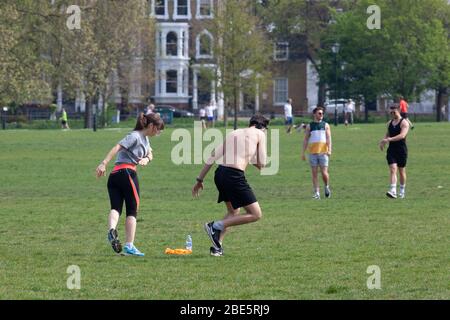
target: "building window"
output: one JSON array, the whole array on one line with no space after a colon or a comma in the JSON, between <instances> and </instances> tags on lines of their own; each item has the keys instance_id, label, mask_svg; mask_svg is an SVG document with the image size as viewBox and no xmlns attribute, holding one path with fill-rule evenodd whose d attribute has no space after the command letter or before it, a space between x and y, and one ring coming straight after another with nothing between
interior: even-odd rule
<instances>
[{"instance_id":1,"label":"building window","mask_svg":"<svg viewBox=\"0 0 450 320\"><path fill-rule=\"evenodd\" d=\"M151 14L152 16L156 16L157 18L161 18L168 19L168 7L167 0L151 0Z\"/></svg>"},{"instance_id":2,"label":"building window","mask_svg":"<svg viewBox=\"0 0 450 320\"><path fill-rule=\"evenodd\" d=\"M213 54L212 53L213 38L211 34L206 30L202 31L197 37L196 42L196 53L197 57L195 58L212 58Z\"/></svg>"},{"instance_id":3,"label":"building window","mask_svg":"<svg viewBox=\"0 0 450 320\"><path fill-rule=\"evenodd\" d=\"M197 12L196 14L197 18L201 19L204 18L213 18L213 0L197 0Z\"/></svg>"},{"instance_id":4,"label":"building window","mask_svg":"<svg viewBox=\"0 0 450 320\"><path fill-rule=\"evenodd\" d=\"M174 19L189 19L191 18L190 9L190 0L174 0Z\"/></svg>"},{"instance_id":5,"label":"building window","mask_svg":"<svg viewBox=\"0 0 450 320\"><path fill-rule=\"evenodd\" d=\"M170 32L167 34L166 43L166 55L169 56L177 56L177 34L174 32Z\"/></svg>"},{"instance_id":6,"label":"building window","mask_svg":"<svg viewBox=\"0 0 450 320\"><path fill-rule=\"evenodd\" d=\"M286 78L279 78L274 80L274 104L277 105L283 104L287 101L288 97L288 79Z\"/></svg>"},{"instance_id":7,"label":"building window","mask_svg":"<svg viewBox=\"0 0 450 320\"><path fill-rule=\"evenodd\" d=\"M274 51L274 60L279 61L284 61L288 60L289 56L289 43L287 42L278 42L275 44Z\"/></svg>"},{"instance_id":8,"label":"building window","mask_svg":"<svg viewBox=\"0 0 450 320\"><path fill-rule=\"evenodd\" d=\"M166 93L177 93L177 71L175 70L168 70L166 73Z\"/></svg>"}]
</instances>

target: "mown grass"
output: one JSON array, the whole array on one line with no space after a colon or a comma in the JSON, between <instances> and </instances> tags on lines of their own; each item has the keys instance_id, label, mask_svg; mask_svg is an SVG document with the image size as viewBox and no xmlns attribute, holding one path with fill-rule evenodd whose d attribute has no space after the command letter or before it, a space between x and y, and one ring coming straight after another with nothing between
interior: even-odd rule
<instances>
[{"instance_id":1,"label":"mown grass","mask_svg":"<svg viewBox=\"0 0 450 320\"><path fill-rule=\"evenodd\" d=\"M450 130L450 125L421 123L408 137L409 152L407 198L403 200L389 200L384 195L389 182L385 154L379 151L376 144L386 129L380 124L332 127L334 151L330 164L332 198L315 201L311 199L312 192L309 166L300 160L300 151L303 134L287 135L280 129L280 170L276 176L260 176L255 168L249 168L247 175L263 210L263 219L253 224L236 227L228 234L224 244L225 257L209 257L209 240L203 230L203 222L221 218L225 212L223 204L216 204L217 194L213 181L213 170L208 176L200 199L191 199L191 189L201 165L174 165L169 156L176 143L169 140L173 129L168 129L158 138L151 139L156 157L151 165L139 170L141 189L141 211L139 215L136 245L147 254L141 259L115 256L106 241L106 221L109 205L105 178L97 180L94 176L94 169L113 145L125 135L128 129L90 131L86 130L59 131L55 130L7 130L0 133L0 299L361 299L448 299L450 295L449 266L449 241L450 227L449 204L450 140L445 138ZM163 254L166 247L183 247L187 233L193 236L194 253L190 256L170 256ZM81 270L81 290L69 290L66 285L68 265L78 265ZM381 290L368 290L366 283L369 276L366 271L371 264L381 268ZM123 216L118 234L124 238Z\"/></svg>"}]
</instances>

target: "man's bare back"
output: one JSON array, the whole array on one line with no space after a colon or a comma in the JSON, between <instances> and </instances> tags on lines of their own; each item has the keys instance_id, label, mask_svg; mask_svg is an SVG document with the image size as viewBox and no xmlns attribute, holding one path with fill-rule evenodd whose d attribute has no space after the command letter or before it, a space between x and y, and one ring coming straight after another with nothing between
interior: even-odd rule
<instances>
[{"instance_id":1,"label":"man's bare back","mask_svg":"<svg viewBox=\"0 0 450 320\"><path fill-rule=\"evenodd\" d=\"M209 160L215 161L222 166L235 168L244 171L249 163L252 163L260 169L265 165L266 159L266 154L265 135L263 131L254 127L248 127L250 128L238 129L230 133L225 139L224 143L217 147L214 154Z\"/></svg>"}]
</instances>

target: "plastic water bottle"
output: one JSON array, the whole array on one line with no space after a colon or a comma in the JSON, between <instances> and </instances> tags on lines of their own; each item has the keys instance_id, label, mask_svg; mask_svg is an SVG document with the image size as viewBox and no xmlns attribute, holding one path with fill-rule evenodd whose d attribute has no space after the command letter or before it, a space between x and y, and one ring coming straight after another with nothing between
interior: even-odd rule
<instances>
[{"instance_id":1,"label":"plastic water bottle","mask_svg":"<svg viewBox=\"0 0 450 320\"><path fill-rule=\"evenodd\" d=\"M191 250L192 252L192 239L191 235L188 235L186 239L186 248L187 250Z\"/></svg>"}]
</instances>

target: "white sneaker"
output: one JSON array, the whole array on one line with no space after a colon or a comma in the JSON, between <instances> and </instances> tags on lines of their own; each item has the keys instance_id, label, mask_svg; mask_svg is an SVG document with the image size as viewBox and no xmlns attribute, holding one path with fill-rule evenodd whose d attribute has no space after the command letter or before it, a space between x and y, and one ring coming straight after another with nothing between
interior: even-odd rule
<instances>
[{"instance_id":1,"label":"white sneaker","mask_svg":"<svg viewBox=\"0 0 450 320\"><path fill-rule=\"evenodd\" d=\"M405 197L405 193L403 192L404 193L400 192L398 197L401 199L404 199Z\"/></svg>"},{"instance_id":2,"label":"white sneaker","mask_svg":"<svg viewBox=\"0 0 450 320\"><path fill-rule=\"evenodd\" d=\"M390 198L397 199L397 195L395 191L389 191L385 194Z\"/></svg>"},{"instance_id":3,"label":"white sneaker","mask_svg":"<svg viewBox=\"0 0 450 320\"><path fill-rule=\"evenodd\" d=\"M325 191L324 189L325 196L326 198L330 198L331 196L331 191L329 187L330 186L325 186Z\"/></svg>"},{"instance_id":4,"label":"white sneaker","mask_svg":"<svg viewBox=\"0 0 450 320\"><path fill-rule=\"evenodd\" d=\"M320 200L320 194L319 193L315 193L313 196L313 200L314 199Z\"/></svg>"}]
</instances>

